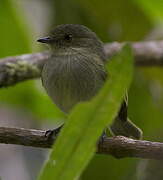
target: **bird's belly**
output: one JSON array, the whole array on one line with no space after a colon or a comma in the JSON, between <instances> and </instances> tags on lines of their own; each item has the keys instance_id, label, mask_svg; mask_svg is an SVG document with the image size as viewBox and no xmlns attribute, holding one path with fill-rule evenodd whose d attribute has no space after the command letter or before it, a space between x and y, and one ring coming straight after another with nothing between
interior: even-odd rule
<instances>
[{"instance_id":1,"label":"bird's belly","mask_svg":"<svg viewBox=\"0 0 163 180\"><path fill-rule=\"evenodd\" d=\"M86 101L87 100L93 96L94 95L89 93L91 92L85 91L87 90L83 87L81 87L81 83L79 86L79 83L74 81L73 83L67 80L68 81L64 84L60 85L60 87L55 87L54 91L51 94L51 96L55 103L59 108L65 112L69 112L73 107L73 106L82 101ZM79 87L80 85L80 89Z\"/></svg>"},{"instance_id":2,"label":"bird's belly","mask_svg":"<svg viewBox=\"0 0 163 180\"><path fill-rule=\"evenodd\" d=\"M89 100L95 93L95 81L94 83L92 79L90 83L88 80L88 77L84 76L82 78L80 73L79 75L77 71L75 76L72 75L74 74L63 72L64 76L58 76L56 75L51 82L50 81L52 87L49 89L47 88L48 93L51 97L55 103L59 108L65 112L67 112L72 109L73 106L79 102Z\"/></svg>"},{"instance_id":3,"label":"bird's belly","mask_svg":"<svg viewBox=\"0 0 163 180\"><path fill-rule=\"evenodd\" d=\"M72 108L73 106L82 101L84 101L88 100L95 95L103 83L102 79L98 75L97 70L96 68L86 64L82 64L77 62L73 62L73 64L69 63L61 64L57 63L53 65L54 70L51 74L49 73L50 65L49 63L44 69L44 75L42 78L44 87L49 95L53 100L56 105L63 111L65 112L69 112Z\"/></svg>"}]
</instances>

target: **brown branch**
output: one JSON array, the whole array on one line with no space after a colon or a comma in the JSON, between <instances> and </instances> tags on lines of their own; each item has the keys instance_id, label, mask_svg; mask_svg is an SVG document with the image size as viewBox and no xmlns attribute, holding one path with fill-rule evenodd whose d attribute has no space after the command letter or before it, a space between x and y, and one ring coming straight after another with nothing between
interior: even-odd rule
<instances>
[{"instance_id":1,"label":"brown branch","mask_svg":"<svg viewBox=\"0 0 163 180\"><path fill-rule=\"evenodd\" d=\"M142 140L135 140L125 137L121 136L118 136L114 137L104 138L102 142L101 140L100 143L97 149L97 153L104 154L109 154L117 158L130 157L134 157L152 159L159 159L157 160L163 159L163 143L146 141ZM46 131L29 129L18 128L0 127L0 143L11 144L16 144L20 145L37 147L44 148L50 148L55 140L55 137L54 139L48 138L44 135Z\"/></svg>"},{"instance_id":2,"label":"brown branch","mask_svg":"<svg viewBox=\"0 0 163 180\"><path fill-rule=\"evenodd\" d=\"M50 54L47 52L43 52L41 53L29 54L23 55L4 58L0 58L0 87L4 87L16 84L17 83L25 80L39 77L42 69L43 65ZM139 42L131 43L131 44L133 48L135 59L135 64L138 66L163 66L163 41L152 41L148 42ZM122 47L124 43L112 42L114 43L108 43L104 45L104 48L108 57L110 57L116 54Z\"/></svg>"},{"instance_id":3,"label":"brown branch","mask_svg":"<svg viewBox=\"0 0 163 180\"><path fill-rule=\"evenodd\" d=\"M31 54L26 54L18 56L9 57L0 59L0 87L5 87L16 84L17 83L22 81L39 77L44 63L48 57L49 54L46 50L46 52Z\"/></svg>"}]
</instances>

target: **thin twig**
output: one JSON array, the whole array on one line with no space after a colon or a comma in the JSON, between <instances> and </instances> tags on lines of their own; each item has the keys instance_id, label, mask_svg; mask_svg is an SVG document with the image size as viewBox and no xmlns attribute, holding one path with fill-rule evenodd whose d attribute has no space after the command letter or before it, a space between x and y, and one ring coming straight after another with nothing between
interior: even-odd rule
<instances>
[{"instance_id":1,"label":"thin twig","mask_svg":"<svg viewBox=\"0 0 163 180\"><path fill-rule=\"evenodd\" d=\"M125 137L121 136L118 136L114 137L104 138L102 142L101 140L97 148L97 153L104 154L109 154L117 158L132 157L144 158L149 159L159 159L157 160L163 159L163 143L140 140L135 140ZM56 137L51 138L47 138L45 135L46 131L42 130L27 129L19 128L0 127L0 143L9 144L14 144L28 146L44 148L50 148L55 141Z\"/></svg>"},{"instance_id":2,"label":"thin twig","mask_svg":"<svg viewBox=\"0 0 163 180\"><path fill-rule=\"evenodd\" d=\"M23 55L4 58L0 58L0 87L6 87L28 79L37 78L40 76L42 68L47 59L49 55L48 51L40 53L28 54ZM135 42L131 43L133 50L135 58L135 64L138 66L163 66L163 41L148 41L146 42ZM111 57L117 53L122 47L124 43L112 42L114 43L108 43L103 46L108 57L108 58Z\"/></svg>"}]
</instances>

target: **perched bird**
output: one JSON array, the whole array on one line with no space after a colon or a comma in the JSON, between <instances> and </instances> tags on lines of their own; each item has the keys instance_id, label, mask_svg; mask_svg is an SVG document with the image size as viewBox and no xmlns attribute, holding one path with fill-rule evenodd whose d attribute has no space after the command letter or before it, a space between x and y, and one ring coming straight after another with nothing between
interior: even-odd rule
<instances>
[{"instance_id":1,"label":"perched bird","mask_svg":"<svg viewBox=\"0 0 163 180\"><path fill-rule=\"evenodd\" d=\"M99 90L103 85L106 79L107 75L105 68L106 56L103 48L103 44L93 31L82 25L74 24L64 24L58 26L50 33L48 37L38 39L38 42L45 43L49 45L50 49L50 55L43 68L42 73L42 83L48 94L56 105L64 112L67 113L78 103L83 101L87 101L96 95ZM135 126L132 122L127 119L127 106L126 101L124 101L117 117L113 123L110 127L111 131L114 135L122 135L135 138L137 139L141 138L142 133L140 129Z\"/></svg>"}]
</instances>

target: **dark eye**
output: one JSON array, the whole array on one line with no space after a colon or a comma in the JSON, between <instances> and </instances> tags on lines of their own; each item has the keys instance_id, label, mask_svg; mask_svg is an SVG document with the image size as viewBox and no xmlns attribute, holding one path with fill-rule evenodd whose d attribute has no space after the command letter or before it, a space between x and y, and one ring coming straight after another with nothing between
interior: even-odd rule
<instances>
[{"instance_id":1,"label":"dark eye","mask_svg":"<svg viewBox=\"0 0 163 180\"><path fill-rule=\"evenodd\" d=\"M65 34L64 39L67 41L71 41L72 39L72 35L70 34Z\"/></svg>"}]
</instances>

